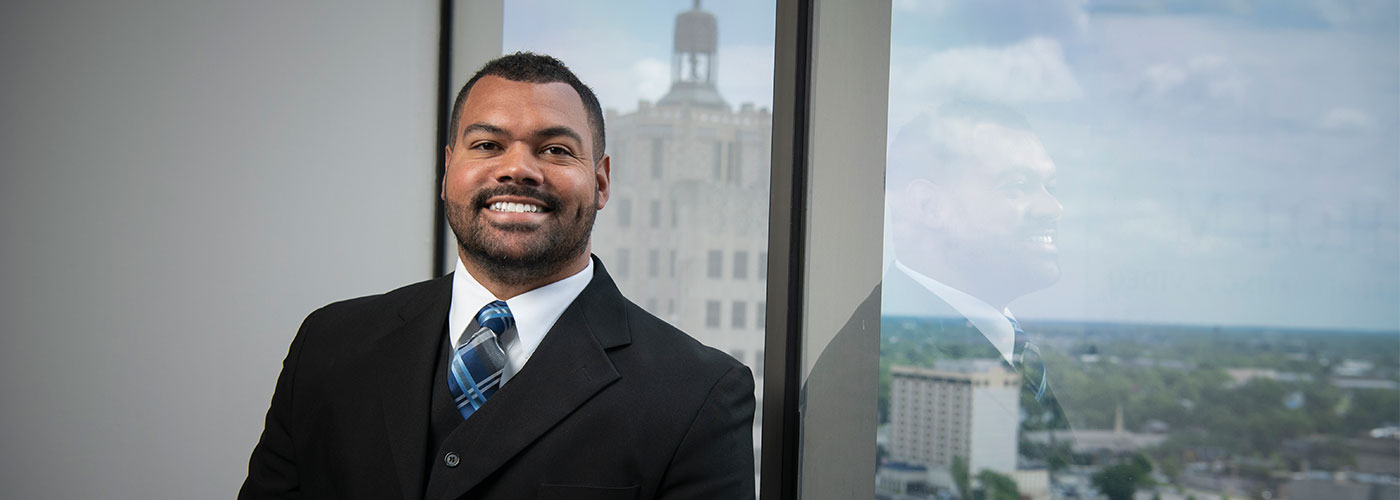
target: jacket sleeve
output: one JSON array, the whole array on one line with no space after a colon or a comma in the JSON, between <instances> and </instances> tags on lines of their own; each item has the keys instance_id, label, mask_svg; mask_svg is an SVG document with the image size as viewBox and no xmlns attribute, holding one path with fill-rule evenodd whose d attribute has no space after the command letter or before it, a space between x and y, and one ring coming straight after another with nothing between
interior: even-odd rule
<instances>
[{"instance_id":1,"label":"jacket sleeve","mask_svg":"<svg viewBox=\"0 0 1400 500\"><path fill-rule=\"evenodd\" d=\"M269 409L266 415L264 430L250 457L248 474L238 494L238 499L288 499L299 498L300 480L298 475L293 433L291 427L295 402L294 390L298 363L304 342L316 313L312 313L304 322L292 342L276 384Z\"/></svg>"},{"instance_id":2,"label":"jacket sleeve","mask_svg":"<svg viewBox=\"0 0 1400 500\"><path fill-rule=\"evenodd\" d=\"M735 363L713 386L672 459L658 492L658 499L670 500L699 499L755 499L755 474L752 424L755 406L753 377L748 367Z\"/></svg>"}]
</instances>

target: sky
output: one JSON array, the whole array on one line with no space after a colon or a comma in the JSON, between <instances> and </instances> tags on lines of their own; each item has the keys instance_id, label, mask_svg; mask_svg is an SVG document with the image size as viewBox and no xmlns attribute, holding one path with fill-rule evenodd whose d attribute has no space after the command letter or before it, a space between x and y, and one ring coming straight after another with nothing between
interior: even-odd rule
<instances>
[{"instance_id":1,"label":"sky","mask_svg":"<svg viewBox=\"0 0 1400 500\"><path fill-rule=\"evenodd\" d=\"M1063 276L1055 285L1012 302L1017 316L1047 319L1400 331L1400 6L1392 0L935 0L894 0L892 23L889 128L892 135L915 115L952 99L997 102L1025 114L1057 165L1063 214L1058 237ZM641 99L656 100L667 90L674 15L690 7L691 1L574 2L537 0L507 3L504 48L546 51L565 59L598 93L605 107L627 112ZM732 106L746 101L770 108L774 6L766 2L712 0L702 3L720 22L719 87Z\"/></svg>"}]
</instances>

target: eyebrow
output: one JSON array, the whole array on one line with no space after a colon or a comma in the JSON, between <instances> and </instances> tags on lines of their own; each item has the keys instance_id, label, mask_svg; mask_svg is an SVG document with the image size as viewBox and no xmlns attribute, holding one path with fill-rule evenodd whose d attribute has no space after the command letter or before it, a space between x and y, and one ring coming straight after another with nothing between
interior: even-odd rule
<instances>
[{"instance_id":1,"label":"eyebrow","mask_svg":"<svg viewBox=\"0 0 1400 500\"><path fill-rule=\"evenodd\" d=\"M566 126L552 126L533 132L530 136L536 140L557 137L566 137L571 139L580 144L584 142L582 136L576 131ZM491 124L479 122L468 125L463 129L461 135L465 136L471 133L478 132L482 132L494 135L508 135L505 129Z\"/></svg>"}]
</instances>

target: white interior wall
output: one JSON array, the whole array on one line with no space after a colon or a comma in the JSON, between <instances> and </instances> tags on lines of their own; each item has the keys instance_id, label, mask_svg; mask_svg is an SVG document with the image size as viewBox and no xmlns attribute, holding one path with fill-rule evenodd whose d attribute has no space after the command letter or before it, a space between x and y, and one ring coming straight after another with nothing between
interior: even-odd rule
<instances>
[{"instance_id":1,"label":"white interior wall","mask_svg":"<svg viewBox=\"0 0 1400 500\"><path fill-rule=\"evenodd\" d=\"M8 1L0 5L0 306L0 488L6 498L230 498L242 481L285 350L304 314L330 301L381 291L429 277L432 253L438 33L438 2L243 1L239 2L93 1Z\"/></svg>"}]
</instances>

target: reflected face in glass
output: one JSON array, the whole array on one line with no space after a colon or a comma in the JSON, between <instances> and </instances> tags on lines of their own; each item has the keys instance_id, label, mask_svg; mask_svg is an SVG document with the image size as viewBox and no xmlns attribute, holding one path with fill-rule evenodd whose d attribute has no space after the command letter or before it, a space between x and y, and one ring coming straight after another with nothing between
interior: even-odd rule
<instances>
[{"instance_id":1,"label":"reflected face in glass","mask_svg":"<svg viewBox=\"0 0 1400 500\"><path fill-rule=\"evenodd\" d=\"M483 269L497 279L514 282L561 278L587 265L590 234L597 211L605 205L608 198L610 159L593 162L592 133L581 98L568 84L560 82L542 84L524 83L487 75L476 82L462 106L459 135L446 151L446 171L441 194L450 224L459 241L459 253L469 269Z\"/></svg>"},{"instance_id":2,"label":"reflected face in glass","mask_svg":"<svg viewBox=\"0 0 1400 500\"><path fill-rule=\"evenodd\" d=\"M990 124L980 124L954 147L962 150L957 164L951 169L949 179L939 187L943 200L939 202L947 256L988 276L1021 283L1030 289L1047 286L1059 278L1057 252L1057 227L1063 208L1054 196L1056 168L1039 139L1031 132Z\"/></svg>"},{"instance_id":3,"label":"reflected face in glass","mask_svg":"<svg viewBox=\"0 0 1400 500\"><path fill-rule=\"evenodd\" d=\"M890 180L895 223L892 229L898 258L918 272L999 306L1017 297L1055 283L1060 273L1057 255L1057 230L1062 208L1054 195L1056 167L1040 141L1028 127L975 119L952 118L948 119L922 119L908 125L892 147L893 176Z\"/></svg>"}]
</instances>

